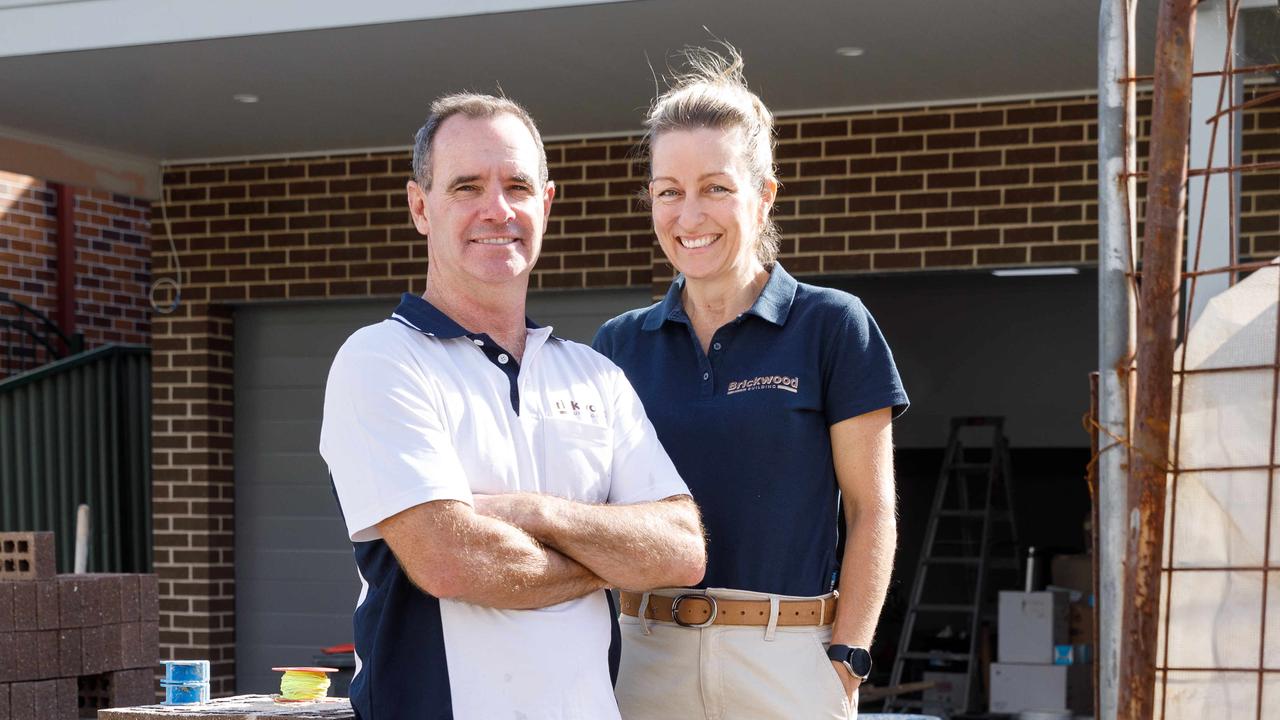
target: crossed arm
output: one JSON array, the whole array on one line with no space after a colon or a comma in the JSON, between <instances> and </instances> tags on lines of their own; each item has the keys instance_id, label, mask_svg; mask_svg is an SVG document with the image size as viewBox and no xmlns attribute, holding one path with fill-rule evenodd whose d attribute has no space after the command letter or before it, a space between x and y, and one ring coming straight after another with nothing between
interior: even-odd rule
<instances>
[{"instance_id":1,"label":"crossed arm","mask_svg":"<svg viewBox=\"0 0 1280 720\"><path fill-rule=\"evenodd\" d=\"M496 608L523 609L543 607L564 602L609 586L641 590L654 587L692 585L700 580L705 568L705 550L697 507L687 495L634 505L589 505L546 495L524 493L476 497L476 509L457 501L437 501L414 506L379 523L378 529L413 582L429 594Z\"/></svg>"}]
</instances>

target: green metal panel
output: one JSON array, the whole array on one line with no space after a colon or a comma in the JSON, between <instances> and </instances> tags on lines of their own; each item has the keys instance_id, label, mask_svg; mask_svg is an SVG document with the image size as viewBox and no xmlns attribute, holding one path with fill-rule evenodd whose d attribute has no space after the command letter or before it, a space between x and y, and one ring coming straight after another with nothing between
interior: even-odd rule
<instances>
[{"instance_id":1,"label":"green metal panel","mask_svg":"<svg viewBox=\"0 0 1280 720\"><path fill-rule=\"evenodd\" d=\"M151 445L150 352L146 347L106 346L0 381L0 530L50 530L56 533L59 571L72 570L76 508L82 502L91 506L90 571L103 572L150 572L152 564L150 449Z\"/></svg>"}]
</instances>

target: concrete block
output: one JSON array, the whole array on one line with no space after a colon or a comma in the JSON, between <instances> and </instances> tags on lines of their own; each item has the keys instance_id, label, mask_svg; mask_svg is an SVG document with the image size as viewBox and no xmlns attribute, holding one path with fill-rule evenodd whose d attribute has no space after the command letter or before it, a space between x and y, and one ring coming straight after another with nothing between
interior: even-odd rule
<instances>
[{"instance_id":1,"label":"concrete block","mask_svg":"<svg viewBox=\"0 0 1280 720\"><path fill-rule=\"evenodd\" d=\"M65 720L57 715L58 706L57 697L57 684L55 680L43 680L34 683L35 709L34 720Z\"/></svg>"},{"instance_id":2,"label":"concrete block","mask_svg":"<svg viewBox=\"0 0 1280 720\"><path fill-rule=\"evenodd\" d=\"M139 603L140 595L140 584L137 575L122 575L120 584L121 600L120 622L135 622L141 620Z\"/></svg>"},{"instance_id":3,"label":"concrete block","mask_svg":"<svg viewBox=\"0 0 1280 720\"><path fill-rule=\"evenodd\" d=\"M39 629L36 589L36 584L29 582L16 582L11 584L13 591L13 628L18 631Z\"/></svg>"},{"instance_id":4,"label":"concrete block","mask_svg":"<svg viewBox=\"0 0 1280 720\"><path fill-rule=\"evenodd\" d=\"M104 625L122 622L121 617L122 592L121 585L128 576L119 574L97 574L89 576L93 585L92 591L94 599L93 606L99 619L99 623Z\"/></svg>"},{"instance_id":5,"label":"concrete block","mask_svg":"<svg viewBox=\"0 0 1280 720\"><path fill-rule=\"evenodd\" d=\"M59 593L59 602L60 624L61 628L78 628L84 626L82 575L62 575L57 578Z\"/></svg>"},{"instance_id":6,"label":"concrete block","mask_svg":"<svg viewBox=\"0 0 1280 720\"><path fill-rule=\"evenodd\" d=\"M0 580L32 580L53 578L56 574L56 559L53 532L2 532L0 536Z\"/></svg>"},{"instance_id":7,"label":"concrete block","mask_svg":"<svg viewBox=\"0 0 1280 720\"><path fill-rule=\"evenodd\" d=\"M100 626L81 627L82 651L82 675L97 675L105 672L105 653L104 649L105 639L105 630Z\"/></svg>"},{"instance_id":8,"label":"concrete block","mask_svg":"<svg viewBox=\"0 0 1280 720\"><path fill-rule=\"evenodd\" d=\"M124 657L123 653L125 645L121 623L101 626L103 640L102 645L101 672L107 672L125 669Z\"/></svg>"},{"instance_id":9,"label":"concrete block","mask_svg":"<svg viewBox=\"0 0 1280 720\"><path fill-rule=\"evenodd\" d=\"M24 718L33 718L35 714L35 683L23 682L10 684L10 714L13 720L20 720Z\"/></svg>"},{"instance_id":10,"label":"concrete block","mask_svg":"<svg viewBox=\"0 0 1280 720\"><path fill-rule=\"evenodd\" d=\"M35 583L37 618L37 628L41 630L57 630L60 626L58 588L56 580L42 580Z\"/></svg>"},{"instance_id":11,"label":"concrete block","mask_svg":"<svg viewBox=\"0 0 1280 720\"><path fill-rule=\"evenodd\" d=\"M82 654L82 628L63 628L58 631L59 653L59 676L73 678L80 675L83 667Z\"/></svg>"},{"instance_id":12,"label":"concrete block","mask_svg":"<svg viewBox=\"0 0 1280 720\"><path fill-rule=\"evenodd\" d=\"M141 621L158 621L159 617L158 598L158 577L154 574L143 574L137 576L139 584L139 595L140 617Z\"/></svg>"},{"instance_id":13,"label":"concrete block","mask_svg":"<svg viewBox=\"0 0 1280 720\"><path fill-rule=\"evenodd\" d=\"M159 662L160 655L159 648L159 627L156 621L139 623L140 629L140 656L145 662L145 666L154 668Z\"/></svg>"},{"instance_id":14,"label":"concrete block","mask_svg":"<svg viewBox=\"0 0 1280 720\"><path fill-rule=\"evenodd\" d=\"M151 704L155 700L154 677L154 671L149 668L125 670L109 673L109 702L111 707L128 707Z\"/></svg>"},{"instance_id":15,"label":"concrete block","mask_svg":"<svg viewBox=\"0 0 1280 720\"><path fill-rule=\"evenodd\" d=\"M65 677L55 680L56 708L56 717L60 720L67 720L79 717L78 700L78 685L76 677Z\"/></svg>"},{"instance_id":16,"label":"concrete block","mask_svg":"<svg viewBox=\"0 0 1280 720\"><path fill-rule=\"evenodd\" d=\"M11 632L0 633L0 683L7 683L13 681L17 676L16 665L15 634Z\"/></svg>"},{"instance_id":17,"label":"concrete block","mask_svg":"<svg viewBox=\"0 0 1280 720\"><path fill-rule=\"evenodd\" d=\"M10 710L10 685L7 683L0 683L0 720L13 720ZM67 718L75 718L75 715L68 715Z\"/></svg>"},{"instance_id":18,"label":"concrete block","mask_svg":"<svg viewBox=\"0 0 1280 720\"><path fill-rule=\"evenodd\" d=\"M39 668L38 647L36 639L37 632L20 632L13 634L14 655L15 661L11 675L8 679L15 681L31 681L39 678L38 672Z\"/></svg>"},{"instance_id":19,"label":"concrete block","mask_svg":"<svg viewBox=\"0 0 1280 720\"><path fill-rule=\"evenodd\" d=\"M154 664L155 659L144 653L143 641L143 623L134 622L119 624L122 647L122 669L149 667Z\"/></svg>"},{"instance_id":20,"label":"concrete block","mask_svg":"<svg viewBox=\"0 0 1280 720\"><path fill-rule=\"evenodd\" d=\"M14 592L13 583L5 581L0 581L0 633L5 632L10 632L15 629L14 620Z\"/></svg>"},{"instance_id":21,"label":"concrete block","mask_svg":"<svg viewBox=\"0 0 1280 720\"><path fill-rule=\"evenodd\" d=\"M96 717L99 710L109 707L108 678L106 674L88 674L80 676L77 680L77 701L80 717Z\"/></svg>"},{"instance_id":22,"label":"concrete block","mask_svg":"<svg viewBox=\"0 0 1280 720\"><path fill-rule=\"evenodd\" d=\"M105 612L102 582L102 576L88 574L79 576L81 607L84 627L103 625Z\"/></svg>"},{"instance_id":23,"label":"concrete block","mask_svg":"<svg viewBox=\"0 0 1280 720\"><path fill-rule=\"evenodd\" d=\"M58 630L43 630L28 634L34 636L36 647L37 679L52 679L60 676L60 664L58 638Z\"/></svg>"}]
</instances>

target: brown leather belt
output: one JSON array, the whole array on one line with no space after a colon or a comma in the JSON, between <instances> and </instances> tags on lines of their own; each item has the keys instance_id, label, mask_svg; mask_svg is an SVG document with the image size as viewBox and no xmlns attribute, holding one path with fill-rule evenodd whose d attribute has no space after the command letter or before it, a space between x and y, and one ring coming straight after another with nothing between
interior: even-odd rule
<instances>
[{"instance_id":1,"label":"brown leather belt","mask_svg":"<svg viewBox=\"0 0 1280 720\"><path fill-rule=\"evenodd\" d=\"M768 626L770 619L770 602L766 600L738 600L718 599L700 592L690 592L673 598L651 593L645 614L646 618L695 628L713 625L749 626ZM831 623L835 615L837 598L779 601L777 626L819 626ZM622 614L637 618L643 594L623 590L620 594Z\"/></svg>"}]
</instances>

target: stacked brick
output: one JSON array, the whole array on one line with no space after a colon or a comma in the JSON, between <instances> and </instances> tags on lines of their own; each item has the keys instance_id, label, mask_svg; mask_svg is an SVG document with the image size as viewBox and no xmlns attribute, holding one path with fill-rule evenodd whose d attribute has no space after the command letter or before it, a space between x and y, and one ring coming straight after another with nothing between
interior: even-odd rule
<instances>
[{"instance_id":1,"label":"stacked brick","mask_svg":"<svg viewBox=\"0 0 1280 720\"><path fill-rule=\"evenodd\" d=\"M155 698L154 668L158 654L158 585L155 575L94 574L56 575L53 533L0 533L0 720L67 720L78 717L94 717L98 708L145 704Z\"/></svg>"}]
</instances>

